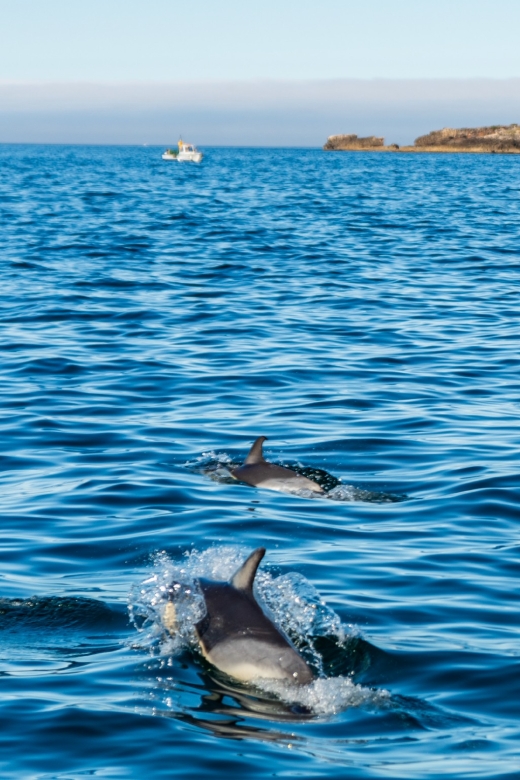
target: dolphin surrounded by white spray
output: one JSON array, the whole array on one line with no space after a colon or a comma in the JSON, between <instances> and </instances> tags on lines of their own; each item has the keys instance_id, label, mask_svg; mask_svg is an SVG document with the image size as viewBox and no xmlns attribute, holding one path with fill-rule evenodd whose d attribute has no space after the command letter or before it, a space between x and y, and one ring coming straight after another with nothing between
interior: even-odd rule
<instances>
[{"instance_id":1,"label":"dolphin surrounded by white spray","mask_svg":"<svg viewBox=\"0 0 520 780\"><path fill-rule=\"evenodd\" d=\"M264 548L257 548L240 567L228 583L200 578L198 582L204 598L206 613L195 625L195 632L200 649L205 659L220 671L239 681L249 683L259 679L283 680L296 685L306 685L316 678L312 669L298 653L290 641L265 614L255 598L253 591L254 579L259 565L266 552ZM170 634L175 635L177 628L175 601L175 587L173 586L163 613L163 624Z\"/></svg>"},{"instance_id":2,"label":"dolphin surrounded by white spray","mask_svg":"<svg viewBox=\"0 0 520 780\"><path fill-rule=\"evenodd\" d=\"M268 437L260 436L254 442L243 464L230 472L234 478L250 485L288 493L295 493L305 490L320 494L325 492L319 484L290 469L266 461L263 455L263 443Z\"/></svg>"}]
</instances>

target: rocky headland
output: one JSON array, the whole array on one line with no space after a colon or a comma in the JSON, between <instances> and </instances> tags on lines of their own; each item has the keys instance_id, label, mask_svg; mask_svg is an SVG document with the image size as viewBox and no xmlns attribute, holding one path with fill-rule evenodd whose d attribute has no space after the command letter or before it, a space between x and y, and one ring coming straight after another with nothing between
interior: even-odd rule
<instances>
[{"instance_id":1,"label":"rocky headland","mask_svg":"<svg viewBox=\"0 0 520 780\"><path fill-rule=\"evenodd\" d=\"M355 134L348 134L346 135L334 135L329 137L323 149L327 151L363 151L367 150L376 151L393 151L399 149L398 145L394 144L389 146L385 146L383 137L367 136L369 137L359 137Z\"/></svg>"},{"instance_id":2,"label":"rocky headland","mask_svg":"<svg viewBox=\"0 0 520 780\"><path fill-rule=\"evenodd\" d=\"M404 146L400 147L396 144L385 145L384 138L372 136L361 138L354 134L330 136L322 149L329 151L389 151L412 152L443 152L494 153L509 154L520 153L520 125L514 124L506 126L499 125L486 127L456 129L448 128L431 132L416 139L413 146Z\"/></svg>"}]
</instances>

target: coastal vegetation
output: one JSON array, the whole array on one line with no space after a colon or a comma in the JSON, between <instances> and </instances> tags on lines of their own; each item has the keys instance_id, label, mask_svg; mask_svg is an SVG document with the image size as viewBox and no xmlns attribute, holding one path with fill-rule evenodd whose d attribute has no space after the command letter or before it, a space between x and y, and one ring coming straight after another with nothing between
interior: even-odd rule
<instances>
[{"instance_id":1,"label":"coastal vegetation","mask_svg":"<svg viewBox=\"0 0 520 780\"><path fill-rule=\"evenodd\" d=\"M455 152L478 153L520 153L520 125L515 124L510 125L497 125L484 127L455 129L449 128L433 131L414 140L413 146L404 146L400 147L396 144L385 145L384 138L373 136L359 138L356 134L330 136L322 149L329 151L384 151L419 152Z\"/></svg>"}]
</instances>

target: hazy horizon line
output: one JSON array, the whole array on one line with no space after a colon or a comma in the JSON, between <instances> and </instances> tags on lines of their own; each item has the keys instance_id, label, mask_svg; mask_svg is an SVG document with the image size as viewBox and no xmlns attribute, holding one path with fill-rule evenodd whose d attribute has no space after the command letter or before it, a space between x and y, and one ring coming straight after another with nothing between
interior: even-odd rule
<instances>
[{"instance_id":1,"label":"hazy horizon line","mask_svg":"<svg viewBox=\"0 0 520 780\"><path fill-rule=\"evenodd\" d=\"M291 84L365 82L446 82L450 83L461 82L490 81L494 82L513 81L520 81L520 76L455 76L451 77L443 76L413 77L415 76L397 77L381 75L382 76L352 77L303 78L293 77L278 78L272 77L227 78L209 78L127 79L6 79L0 77L0 86L48 86L65 85L69 86L78 85L114 86L127 85L143 86L148 85L185 84L189 85L208 84L272 84Z\"/></svg>"},{"instance_id":2,"label":"hazy horizon line","mask_svg":"<svg viewBox=\"0 0 520 780\"><path fill-rule=\"evenodd\" d=\"M209 146L292 148L322 146L330 135L346 133L383 136L389 142L407 146L418 136L442 127L473 127L520 122L520 77L502 78L473 78L399 79L380 78L197 80L82 82L58 82L0 81L0 143L48 143L78 145L163 145L165 139L176 139L181 131L197 144Z\"/></svg>"}]
</instances>

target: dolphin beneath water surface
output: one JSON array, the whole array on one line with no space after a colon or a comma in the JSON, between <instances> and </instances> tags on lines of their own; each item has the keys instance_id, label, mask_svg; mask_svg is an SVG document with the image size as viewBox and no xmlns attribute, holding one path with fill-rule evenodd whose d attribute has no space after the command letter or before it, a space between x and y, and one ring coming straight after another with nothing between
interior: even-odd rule
<instances>
[{"instance_id":1,"label":"dolphin beneath water surface","mask_svg":"<svg viewBox=\"0 0 520 780\"><path fill-rule=\"evenodd\" d=\"M269 462L264 459L262 450L263 442L268 438L260 435L252 446L243 464L239 467L232 470L231 475L235 478L250 485L288 493L293 493L303 490L308 490L320 494L324 493L323 488L317 483L292 470Z\"/></svg>"},{"instance_id":2,"label":"dolphin beneath water surface","mask_svg":"<svg viewBox=\"0 0 520 780\"><path fill-rule=\"evenodd\" d=\"M287 638L264 613L253 594L253 583L260 562L265 554L265 548L257 548L246 560L229 582L214 581L201 578L198 580L205 602L206 614L194 627L202 655L215 667L229 676L243 682L251 682L259 678L282 680L298 685L310 683L316 676ZM163 613L163 624L171 635L175 634L177 625L173 595L170 596Z\"/></svg>"}]
</instances>

